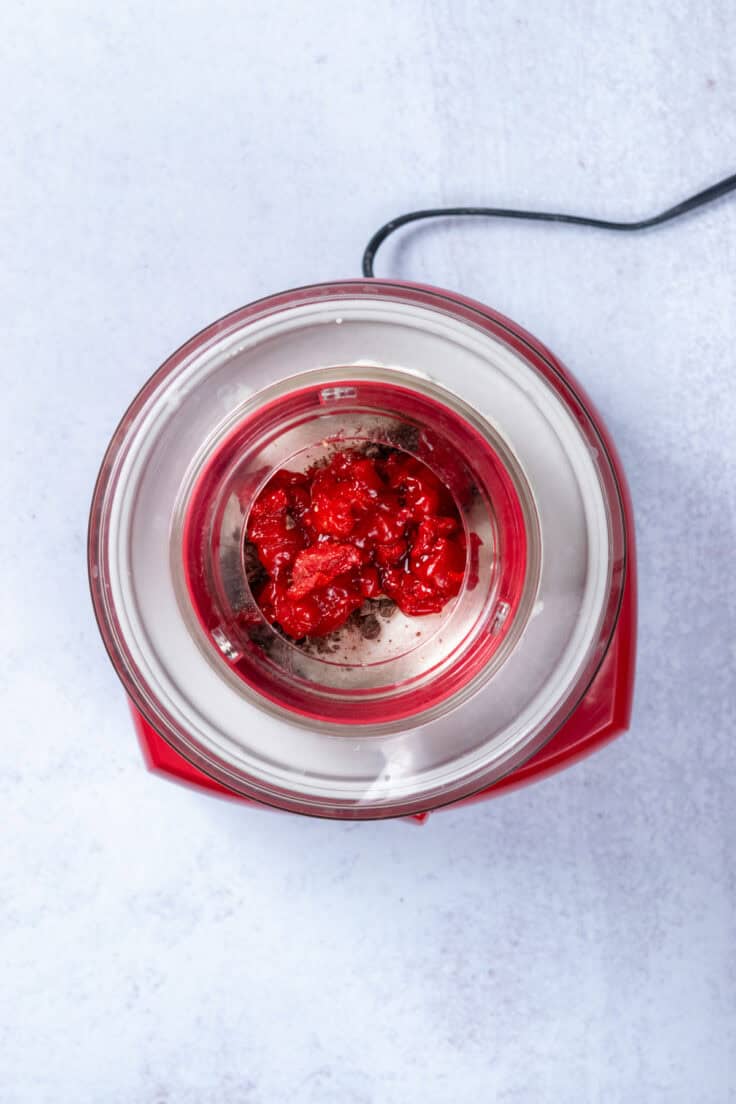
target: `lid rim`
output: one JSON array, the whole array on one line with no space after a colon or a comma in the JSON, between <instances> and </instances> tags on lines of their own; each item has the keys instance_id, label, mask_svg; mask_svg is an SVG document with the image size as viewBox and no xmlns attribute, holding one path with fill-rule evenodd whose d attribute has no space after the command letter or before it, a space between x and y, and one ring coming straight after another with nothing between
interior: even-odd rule
<instances>
[{"instance_id":1,"label":"lid rim","mask_svg":"<svg viewBox=\"0 0 736 1104\"><path fill-rule=\"evenodd\" d=\"M95 485L90 512L88 544L89 583L95 616L109 657L131 701L154 730L182 757L212 780L223 784L234 793L265 805L324 819L383 819L423 812L475 795L528 761L564 725L583 699L607 655L618 621L628 569L628 535L626 527L626 501L620 485L620 473L599 425L587 402L547 350L513 323L480 304L475 304L454 294L416 284L370 280L359 280L312 285L264 298L231 313L197 333L167 359L138 392L118 424L105 453ZM107 615L97 566L103 553L105 534L102 500L116 479L117 462L133 421L159 387L191 351L207 347L202 338L215 340L233 323L246 321L272 304L278 311L319 292L332 299L361 290L372 296L399 291L428 293L451 307L469 310L528 349L556 380L561 393L579 407L598 440L616 494L622 537L621 575L615 611L589 679L565 714L542 742L530 747L527 756L491 778L468 776L469 781L454 785L451 792L400 799L400 809L390 797L385 804L367 805L352 799L327 805L321 797L319 808L311 797L306 804L289 792L279 792L277 786L265 792L262 788L233 778L228 770L213 763L164 731L148 697L134 678L134 664L125 644Z\"/></svg>"}]
</instances>

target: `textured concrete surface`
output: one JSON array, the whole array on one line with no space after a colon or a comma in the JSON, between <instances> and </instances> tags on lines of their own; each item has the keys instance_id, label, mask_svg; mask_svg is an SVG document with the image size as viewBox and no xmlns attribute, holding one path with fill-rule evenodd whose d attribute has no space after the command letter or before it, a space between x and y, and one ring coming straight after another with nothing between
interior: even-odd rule
<instances>
[{"instance_id":1,"label":"textured concrete surface","mask_svg":"<svg viewBox=\"0 0 736 1104\"><path fill-rule=\"evenodd\" d=\"M490 201L637 217L736 170L736 18L731 2L530 3L428 0L142 3L7 3L0 14L3 95L0 200L2 339L0 590L2 644L0 1098L4 1104L437 1104L454 1101L718 1104L736 1098L735 659L736 199L675 227L631 239L551 227L442 225L407 234L380 256L377 272L449 285L497 306L545 339L590 389L615 434L633 486L641 553L641 647L635 716L631 734L573 771L492 804L436 815L422 830L399 824L340 826L251 811L172 786L144 772L118 685L92 623L83 556L88 501L104 445L133 392L173 347L210 320L254 297L303 282L357 274L364 239L391 214L422 204Z\"/></svg>"}]
</instances>

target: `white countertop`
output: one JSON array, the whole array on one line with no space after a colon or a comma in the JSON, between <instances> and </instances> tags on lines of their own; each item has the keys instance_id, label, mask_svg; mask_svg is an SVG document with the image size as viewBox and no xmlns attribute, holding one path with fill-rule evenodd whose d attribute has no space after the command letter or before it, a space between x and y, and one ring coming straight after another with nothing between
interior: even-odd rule
<instances>
[{"instance_id":1,"label":"white countertop","mask_svg":"<svg viewBox=\"0 0 736 1104\"><path fill-rule=\"evenodd\" d=\"M106 441L135 390L174 347L211 320L255 297L302 283L358 274L362 247L375 226L408 207L484 201L636 218L736 170L736 15L730 0L592 4L375 0L371 3L100 3L61 0L52 4L6 5L0 15L4 123L0 199L3 404L1 628L2 760L0 1099L5 1104L436 1104L484 1101L572 1104L723 1104L736 1093L736 743L734 534L736 490L736 197L670 228L631 238L538 225L435 225L403 235L378 256L377 272L451 287L496 306L545 340L589 389L615 436L632 486L638 525L641 598L638 685L631 733L571 771L491 803L434 815L425 827L325 823L252 810L174 786L145 772L119 686L93 623L85 574L85 530L91 489Z\"/></svg>"}]
</instances>

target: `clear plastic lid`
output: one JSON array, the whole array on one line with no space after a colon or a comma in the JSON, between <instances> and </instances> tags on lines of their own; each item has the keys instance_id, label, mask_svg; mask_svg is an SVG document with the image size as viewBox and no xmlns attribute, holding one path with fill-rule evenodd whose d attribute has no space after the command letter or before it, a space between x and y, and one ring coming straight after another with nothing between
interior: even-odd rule
<instances>
[{"instance_id":1,"label":"clear plastic lid","mask_svg":"<svg viewBox=\"0 0 736 1104\"><path fill-rule=\"evenodd\" d=\"M90 530L90 567L96 612L109 652L133 701L159 732L189 761L236 792L294 811L340 817L404 815L451 801L488 785L525 761L553 734L582 697L610 641L621 593L625 536L615 474L590 416L543 350L494 313L441 292L404 285L357 281L302 289L246 307L202 332L167 361L133 403L111 442L95 491ZM436 473L453 496L469 549L461 591L436 614L410 618L386 603L369 621L354 620L325 641L290 639L265 619L257 603L245 536L251 505L276 469L302 471L345 448L389 449L415 457Z\"/></svg>"}]
</instances>

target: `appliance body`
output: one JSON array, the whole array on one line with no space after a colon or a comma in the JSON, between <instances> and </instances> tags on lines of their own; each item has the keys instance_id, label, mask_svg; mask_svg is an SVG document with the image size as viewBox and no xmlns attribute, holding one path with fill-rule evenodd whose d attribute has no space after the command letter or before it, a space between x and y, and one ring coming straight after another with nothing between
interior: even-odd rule
<instances>
[{"instance_id":1,"label":"appliance body","mask_svg":"<svg viewBox=\"0 0 736 1104\"><path fill-rule=\"evenodd\" d=\"M462 296L423 286L371 279L297 289L244 308L209 327L172 356L139 394L115 433L100 473L91 511L89 557L92 595L103 638L127 692L145 759L150 769L220 796L313 815L361 819L394 816L423 820L431 809L495 796L568 766L628 728L632 704L636 634L636 575L633 512L623 471L609 433L579 384L542 344L506 318ZM278 643L264 658L240 623L259 614L242 579L235 599L228 592L227 542L234 523L233 549L239 547L256 480L317 447L355 442L367 426L392 444L393 421L415 427L423 444L408 446L426 459L443 452L445 434L489 501L469 507L467 525L482 532L481 572L489 594L473 580L424 641L393 653L330 666ZM216 725L237 698L238 724L283 743L286 766L272 783L267 745L229 750ZM204 682L216 675L227 689L201 729L216 736L189 740L210 700L192 701L183 671L186 664ZM521 503L518 541L503 520L497 475L510 473ZM349 774L342 763L347 748L380 764ZM171 580L176 597L159 621L152 608ZM198 416L211 400L207 431L187 420L187 404ZM482 712L507 718L484 738ZM463 731L456 763L443 751ZM507 577L519 583L513 599L501 592ZM273 406L277 420L262 426L257 419ZM292 395L305 395L303 406L291 411ZM490 458L486 469L474 454L485 449ZM181 629L186 622L179 651L170 642ZM409 397L403 414L400 399L399 383ZM167 424L180 432L166 443ZM290 757L304 757L292 774ZM148 566L160 556L159 576ZM161 489L171 468L170 492ZM252 452L250 468L239 457Z\"/></svg>"}]
</instances>

